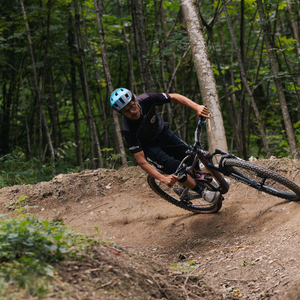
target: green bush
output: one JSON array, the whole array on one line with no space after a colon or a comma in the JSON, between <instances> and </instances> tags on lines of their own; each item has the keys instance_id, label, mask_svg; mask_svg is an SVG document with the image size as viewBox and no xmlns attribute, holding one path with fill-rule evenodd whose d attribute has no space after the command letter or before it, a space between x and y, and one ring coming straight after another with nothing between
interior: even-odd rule
<instances>
[{"instance_id":1,"label":"green bush","mask_svg":"<svg viewBox=\"0 0 300 300\"><path fill-rule=\"evenodd\" d=\"M68 252L68 240L71 240L71 231L65 226L51 221L39 220L38 218L30 216L24 216L20 218L9 218L4 215L4 219L0 224L0 262L6 262L25 257L32 258L37 258L40 260L47 262L53 262L62 259L62 255Z\"/></svg>"},{"instance_id":2,"label":"green bush","mask_svg":"<svg viewBox=\"0 0 300 300\"><path fill-rule=\"evenodd\" d=\"M42 297L48 292L51 287L50 283L54 273L55 269L49 264L63 259L64 254L71 253L70 248L76 238L71 234L71 230L64 225L50 221L40 220L36 217L32 216L21 216L18 218L10 218L5 215L1 215L0 230L0 299L19 299L25 296L33 296Z\"/></svg>"}]
</instances>

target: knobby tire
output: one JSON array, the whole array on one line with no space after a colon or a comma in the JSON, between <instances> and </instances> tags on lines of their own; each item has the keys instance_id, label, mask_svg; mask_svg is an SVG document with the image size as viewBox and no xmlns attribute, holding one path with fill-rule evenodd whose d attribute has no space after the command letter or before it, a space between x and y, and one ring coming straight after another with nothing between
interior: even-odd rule
<instances>
[{"instance_id":1,"label":"knobby tire","mask_svg":"<svg viewBox=\"0 0 300 300\"><path fill-rule=\"evenodd\" d=\"M300 187L288 179L281 175L277 173L265 168L255 164L238 159L227 159L224 163L225 168L231 173L234 174L231 177L242 182L247 184L256 189L280 198L286 199L292 201L300 201ZM265 182L261 185L262 178L265 178ZM239 177L235 177L236 174Z\"/></svg>"},{"instance_id":2,"label":"knobby tire","mask_svg":"<svg viewBox=\"0 0 300 300\"><path fill-rule=\"evenodd\" d=\"M148 175L147 180L149 185L152 189L154 191L161 197L172 204L186 210L201 214L209 214L218 212L222 208L222 203L221 199L215 204L211 204L205 201L202 198L193 200L189 202L179 200L179 196L174 193L174 188L179 188L183 188L178 183L172 187L168 187L167 185L163 184L154 178Z\"/></svg>"}]
</instances>

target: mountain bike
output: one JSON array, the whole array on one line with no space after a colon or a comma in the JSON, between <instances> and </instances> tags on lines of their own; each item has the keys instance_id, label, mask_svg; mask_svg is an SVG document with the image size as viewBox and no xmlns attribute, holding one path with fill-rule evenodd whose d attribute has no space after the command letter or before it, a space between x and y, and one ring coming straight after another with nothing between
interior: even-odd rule
<instances>
[{"instance_id":1,"label":"mountain bike","mask_svg":"<svg viewBox=\"0 0 300 300\"><path fill-rule=\"evenodd\" d=\"M175 205L192 212L205 214L218 212L222 208L223 195L227 193L229 189L229 184L223 175L243 183L257 190L274 196L292 201L300 201L300 187L283 176L273 171L242 159L232 154L229 154L219 149L212 153L205 151L201 141L203 128L206 123L206 118L199 117L195 132L195 142L187 152L187 156L183 159L174 174L181 178L185 173L190 175L196 183L203 187L213 191L219 191L221 195L217 203L213 204L204 201L199 194L181 185L177 182L174 186L168 186L162 183L158 180L148 175L147 180L150 187L162 198ZM218 164L214 164L213 161L218 161ZM186 162L193 161L190 163Z\"/></svg>"}]
</instances>

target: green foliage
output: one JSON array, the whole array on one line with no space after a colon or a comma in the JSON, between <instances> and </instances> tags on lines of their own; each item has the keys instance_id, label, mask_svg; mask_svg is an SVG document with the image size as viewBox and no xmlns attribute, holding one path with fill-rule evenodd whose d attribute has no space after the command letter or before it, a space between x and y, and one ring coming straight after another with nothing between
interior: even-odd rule
<instances>
[{"instance_id":1,"label":"green foliage","mask_svg":"<svg viewBox=\"0 0 300 300\"><path fill-rule=\"evenodd\" d=\"M25 201L28 199L28 197L24 195L22 196L16 201L12 203L11 203L4 208L9 208L14 210L22 208L22 205L27 202Z\"/></svg>"},{"instance_id":2,"label":"green foliage","mask_svg":"<svg viewBox=\"0 0 300 300\"><path fill-rule=\"evenodd\" d=\"M26 184L31 183L33 179L38 177L38 168L34 168L37 164L37 160L28 161L24 153L20 148L16 148L13 152L0 157L0 187L9 186L20 184Z\"/></svg>"},{"instance_id":3,"label":"green foliage","mask_svg":"<svg viewBox=\"0 0 300 300\"><path fill-rule=\"evenodd\" d=\"M38 296L39 298L45 295L50 286L50 281L54 274L54 268L49 264L63 259L63 255L70 252L70 247L68 243L73 240L70 229L63 225L50 221L40 220L36 217L30 216L21 216L18 218L10 218L6 215L2 215L0 225L0 299L17 299L22 296ZM25 199L23 197L19 202Z\"/></svg>"},{"instance_id":4,"label":"green foliage","mask_svg":"<svg viewBox=\"0 0 300 300\"><path fill-rule=\"evenodd\" d=\"M102 240L74 232L69 228L61 223L57 222L38 219L36 216L26 215L19 216L18 218L11 218L6 215L0 215L0 299L20 299L26 297L34 297L43 298L48 292L52 290L52 280L56 275L55 268L50 264L63 260L66 256L69 259L80 259L80 254L90 247L97 244L107 245L106 244L117 246L115 244L106 239ZM17 202L24 202L24 196Z\"/></svg>"},{"instance_id":5,"label":"green foliage","mask_svg":"<svg viewBox=\"0 0 300 300\"><path fill-rule=\"evenodd\" d=\"M25 296L36 296L39 298L43 298L51 287L50 283L52 278L54 274L54 268L50 265L37 259L25 257L17 261L7 262L0 265L0 299L10 299L14 300L23 298Z\"/></svg>"},{"instance_id":6,"label":"green foliage","mask_svg":"<svg viewBox=\"0 0 300 300\"><path fill-rule=\"evenodd\" d=\"M23 216L17 219L15 218L12 219L4 216L3 220L0 224L0 262L8 262L25 257L37 259L47 262L54 262L62 259L63 255L68 252L68 242L71 238L71 231L67 229L65 225L58 224L52 221L39 220L38 218L29 216Z\"/></svg>"}]
</instances>

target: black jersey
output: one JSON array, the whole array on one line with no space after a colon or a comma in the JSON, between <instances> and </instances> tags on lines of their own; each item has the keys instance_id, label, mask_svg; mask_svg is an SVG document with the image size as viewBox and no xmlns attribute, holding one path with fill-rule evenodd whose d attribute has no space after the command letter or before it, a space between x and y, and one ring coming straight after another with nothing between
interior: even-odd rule
<instances>
[{"instance_id":1,"label":"black jersey","mask_svg":"<svg viewBox=\"0 0 300 300\"><path fill-rule=\"evenodd\" d=\"M129 149L131 153L136 153L142 151L144 146L152 142L157 138L164 128L165 124L160 115L155 111L155 106L160 106L171 101L171 97L165 93L146 93L136 97L136 99L141 108L142 111L140 119L134 120L126 118L123 114L121 124L122 122L122 132L124 136L125 140L125 146Z\"/></svg>"}]
</instances>

